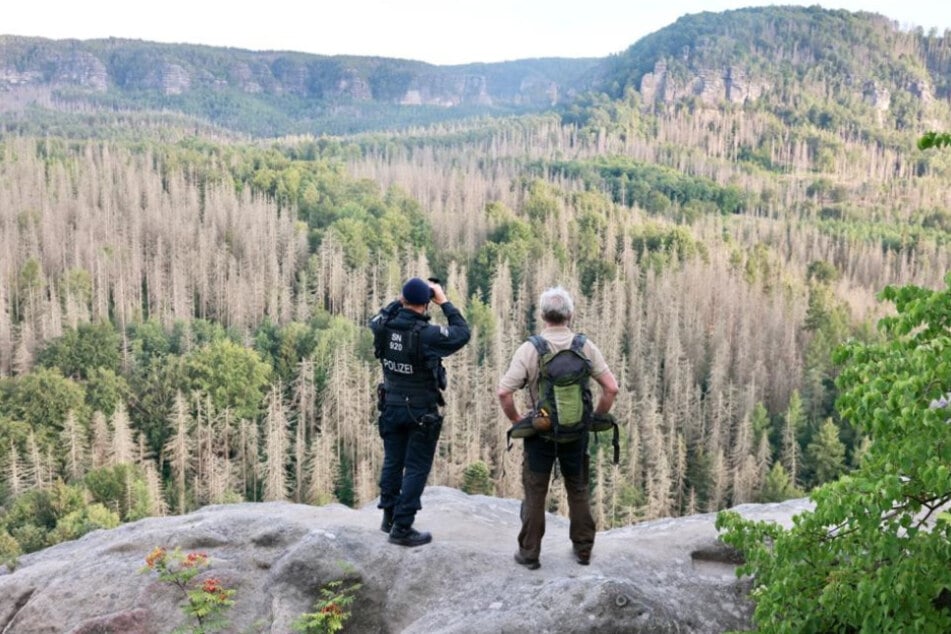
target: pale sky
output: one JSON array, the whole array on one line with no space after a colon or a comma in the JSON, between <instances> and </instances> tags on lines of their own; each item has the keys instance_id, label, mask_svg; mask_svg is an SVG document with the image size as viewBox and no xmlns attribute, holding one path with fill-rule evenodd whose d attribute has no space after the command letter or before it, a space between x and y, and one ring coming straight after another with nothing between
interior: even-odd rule
<instances>
[{"instance_id":1,"label":"pale sky","mask_svg":"<svg viewBox=\"0 0 951 634\"><path fill-rule=\"evenodd\" d=\"M750 0L261 0L254 1L168 0L141 2L134 0L6 0L0 16L0 34L83 39L114 37L173 43L202 44L256 50L285 50L327 55L377 56L418 60L440 65L501 61L538 57L603 57L625 50L643 36L667 26L684 14L775 4L817 5L827 8L880 13L896 21L903 28L951 28L951 4L943 0L820 0L773 2Z\"/></svg>"}]
</instances>

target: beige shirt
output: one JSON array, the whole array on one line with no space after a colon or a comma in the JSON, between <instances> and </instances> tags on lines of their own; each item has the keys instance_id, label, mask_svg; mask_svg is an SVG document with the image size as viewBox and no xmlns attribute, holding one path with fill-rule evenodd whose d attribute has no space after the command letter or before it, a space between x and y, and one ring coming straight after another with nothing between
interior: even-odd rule
<instances>
[{"instance_id":1,"label":"beige shirt","mask_svg":"<svg viewBox=\"0 0 951 634\"><path fill-rule=\"evenodd\" d=\"M537 351L531 341L526 340L516 351L508 369L499 382L499 387L513 393L527 386L531 402L536 402L538 398L537 389L539 366L539 357ZM539 334L547 340L553 352L569 349L575 333L565 326L553 326L544 328ZM586 339L582 351L592 364L592 376L596 377L607 371L608 367L601 352L590 340Z\"/></svg>"}]
</instances>

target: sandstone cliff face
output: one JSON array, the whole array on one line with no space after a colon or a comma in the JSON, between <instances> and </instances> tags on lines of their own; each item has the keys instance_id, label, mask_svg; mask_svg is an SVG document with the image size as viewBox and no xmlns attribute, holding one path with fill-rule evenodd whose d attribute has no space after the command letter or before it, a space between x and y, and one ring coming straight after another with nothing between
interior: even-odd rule
<instances>
[{"instance_id":1,"label":"sandstone cliff face","mask_svg":"<svg viewBox=\"0 0 951 634\"><path fill-rule=\"evenodd\" d=\"M646 103L673 103L691 97L696 97L703 103L714 105L723 102L740 104L757 99L768 87L764 80L757 81L749 78L743 70L735 67L728 67L721 69L704 68L697 71L686 79L673 76L668 70L666 62L661 60L655 64L653 72L647 73L641 78L640 91Z\"/></svg>"},{"instance_id":2,"label":"sandstone cliff face","mask_svg":"<svg viewBox=\"0 0 951 634\"><path fill-rule=\"evenodd\" d=\"M329 93L337 97L346 97L355 101L371 101L373 97L369 84L359 73L356 69L350 68L344 68L341 73L334 86L334 90Z\"/></svg>"},{"instance_id":3,"label":"sandstone cliff face","mask_svg":"<svg viewBox=\"0 0 951 634\"><path fill-rule=\"evenodd\" d=\"M43 83L44 79L42 73L37 70L20 70L10 65L0 65L0 87L7 89L30 85L37 85Z\"/></svg>"},{"instance_id":4,"label":"sandstone cliff face","mask_svg":"<svg viewBox=\"0 0 951 634\"><path fill-rule=\"evenodd\" d=\"M868 80L863 85L862 90L863 100L869 105L876 110L882 112L887 110L890 103L891 93L889 89L872 80Z\"/></svg>"},{"instance_id":5,"label":"sandstone cliff face","mask_svg":"<svg viewBox=\"0 0 951 634\"><path fill-rule=\"evenodd\" d=\"M426 74L415 78L408 89L399 98L399 103L406 105L431 105L447 107L453 107L467 104L492 105L493 98L488 91L485 76L460 74L448 75Z\"/></svg>"},{"instance_id":6,"label":"sandstone cliff face","mask_svg":"<svg viewBox=\"0 0 951 634\"><path fill-rule=\"evenodd\" d=\"M175 94L181 94L187 91L191 84L191 78L188 72L181 66L177 64L164 64L157 72L157 76L154 81L160 88L163 93L168 95Z\"/></svg>"},{"instance_id":7,"label":"sandstone cliff face","mask_svg":"<svg viewBox=\"0 0 951 634\"><path fill-rule=\"evenodd\" d=\"M380 513L372 503L359 511L338 505L318 507L286 503L253 503L207 507L185 516L146 519L23 556L14 572L0 568L0 631L10 634L164 633L193 623L181 613L181 593L142 570L145 557L156 546L208 554L212 565L198 580L213 576L235 591L235 605L227 611L230 632L289 632L294 618L311 610L326 583L347 576L362 583L346 631L363 632L687 632L699 634L748 629L752 606L747 598L748 582L735 576L736 555L717 540L713 514L654 521L598 533L590 566L579 566L572 557L566 518L549 515L539 571L526 570L512 561L519 527L519 501L468 495L453 489L433 486L426 491L416 525L435 534L433 543L413 550L391 545L379 529ZM740 506L735 509L744 516L790 524L792 516L810 507L804 499L777 504Z\"/></svg>"},{"instance_id":8,"label":"sandstone cliff face","mask_svg":"<svg viewBox=\"0 0 951 634\"><path fill-rule=\"evenodd\" d=\"M309 77L307 67L302 63L285 58L278 58L271 65L271 71L276 81L276 91L282 94L287 94L303 96L308 93L308 83Z\"/></svg>"},{"instance_id":9,"label":"sandstone cliff face","mask_svg":"<svg viewBox=\"0 0 951 634\"><path fill-rule=\"evenodd\" d=\"M61 85L80 86L99 92L106 90L108 82L106 66L97 57L82 51L77 51L60 59L54 68L50 82L55 86Z\"/></svg>"},{"instance_id":10,"label":"sandstone cliff face","mask_svg":"<svg viewBox=\"0 0 951 634\"><path fill-rule=\"evenodd\" d=\"M639 90L645 103L670 105L688 98L694 98L707 105L717 105L725 102L739 104L755 101L770 90L771 84L766 79L749 76L744 70L734 66L719 68L702 67L688 72L670 73L666 61L660 60L655 63L653 71L642 75ZM857 97L877 110L883 112L888 110L892 93L889 88L874 80L867 80L853 86ZM914 79L901 88L916 99L926 104L934 100L934 89L928 82Z\"/></svg>"},{"instance_id":11,"label":"sandstone cliff face","mask_svg":"<svg viewBox=\"0 0 951 634\"><path fill-rule=\"evenodd\" d=\"M0 46L0 90L8 90L12 88L45 86L56 87L77 87L97 92L105 91L108 85L108 73L104 64L97 57L82 51L54 55L44 64L19 64L12 60L3 58L4 49Z\"/></svg>"}]
</instances>

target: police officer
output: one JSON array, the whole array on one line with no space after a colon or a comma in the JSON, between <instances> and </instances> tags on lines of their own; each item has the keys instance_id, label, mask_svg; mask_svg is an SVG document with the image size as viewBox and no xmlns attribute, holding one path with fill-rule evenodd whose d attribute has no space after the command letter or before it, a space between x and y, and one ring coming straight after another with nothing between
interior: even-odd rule
<instances>
[{"instance_id":1,"label":"police officer","mask_svg":"<svg viewBox=\"0 0 951 634\"><path fill-rule=\"evenodd\" d=\"M400 298L383 308L369 323L374 336L376 355L381 361L384 382L378 386L379 432L384 444L384 460L379 481L381 492L378 507L383 510L382 530L389 532L389 543L412 547L429 543L433 536L428 532L419 532L413 528L416 512L422 508L420 499L431 469L443 419L437 407L445 404L441 392L446 386L446 374L440 360L461 349L470 339L470 328L458 309L449 302L438 280L431 277L429 283L415 276L404 284ZM448 325L432 325L427 311L430 300L441 307Z\"/></svg>"}]
</instances>

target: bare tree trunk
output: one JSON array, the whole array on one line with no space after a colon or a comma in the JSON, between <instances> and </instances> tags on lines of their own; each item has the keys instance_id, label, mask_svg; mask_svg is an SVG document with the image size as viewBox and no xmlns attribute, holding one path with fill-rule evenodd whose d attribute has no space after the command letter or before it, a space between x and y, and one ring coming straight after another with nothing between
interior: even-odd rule
<instances>
[{"instance_id":1,"label":"bare tree trunk","mask_svg":"<svg viewBox=\"0 0 951 634\"><path fill-rule=\"evenodd\" d=\"M110 465L129 464L134 464L135 445L128 415L124 405L120 403L113 414L112 419L112 441L108 461Z\"/></svg>"},{"instance_id":2,"label":"bare tree trunk","mask_svg":"<svg viewBox=\"0 0 951 634\"><path fill-rule=\"evenodd\" d=\"M191 437L189 428L192 422L188 413L186 398L179 392L175 398L175 403L171 416L170 423L174 431L164 448L164 455L170 465L172 481L176 489L178 514L184 514L187 509L187 484L189 477L194 471L192 462L193 458L193 441Z\"/></svg>"},{"instance_id":3,"label":"bare tree trunk","mask_svg":"<svg viewBox=\"0 0 951 634\"><path fill-rule=\"evenodd\" d=\"M265 460L263 464L264 479L263 500L268 501L286 500L288 488L286 465L286 460L288 445L288 422L284 409L282 392L280 384L273 387L268 398L268 411L265 418L265 433L266 437Z\"/></svg>"},{"instance_id":4,"label":"bare tree trunk","mask_svg":"<svg viewBox=\"0 0 951 634\"><path fill-rule=\"evenodd\" d=\"M67 415L61 435L61 440L66 449L66 473L69 482L76 482L81 480L87 471L89 463L88 449L85 432L74 413L70 411Z\"/></svg>"}]
</instances>

